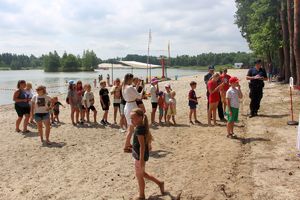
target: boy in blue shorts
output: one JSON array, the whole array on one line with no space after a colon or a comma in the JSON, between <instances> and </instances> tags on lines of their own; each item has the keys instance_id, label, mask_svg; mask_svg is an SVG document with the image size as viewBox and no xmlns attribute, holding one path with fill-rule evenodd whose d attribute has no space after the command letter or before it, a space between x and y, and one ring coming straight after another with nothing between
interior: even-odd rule
<instances>
[{"instance_id":1,"label":"boy in blue shorts","mask_svg":"<svg viewBox=\"0 0 300 200\"><path fill-rule=\"evenodd\" d=\"M226 93L227 109L227 113L226 111L227 117L227 137L230 138L236 138L236 136L233 131L235 122L238 122L239 106L239 99L243 98L243 96L240 85L239 84L239 79L236 77L231 77L229 80L230 87Z\"/></svg>"},{"instance_id":2,"label":"boy in blue shorts","mask_svg":"<svg viewBox=\"0 0 300 200\"><path fill-rule=\"evenodd\" d=\"M190 124L194 124L194 122L192 120L192 115L194 115L195 123L201 124L199 123L201 122L197 120L197 117L196 110L198 103L198 99L201 97L197 97L195 92L196 86L197 88L197 83L195 81L191 81L193 82L190 82L191 91L190 89L188 96L190 111L189 116Z\"/></svg>"}]
</instances>

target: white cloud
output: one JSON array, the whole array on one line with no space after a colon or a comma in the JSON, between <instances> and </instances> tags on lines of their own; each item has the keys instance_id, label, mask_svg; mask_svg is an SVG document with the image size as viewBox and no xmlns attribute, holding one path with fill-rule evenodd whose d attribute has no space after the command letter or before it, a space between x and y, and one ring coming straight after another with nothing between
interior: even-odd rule
<instances>
[{"instance_id":1,"label":"white cloud","mask_svg":"<svg viewBox=\"0 0 300 200\"><path fill-rule=\"evenodd\" d=\"M212 0L208 1L202 0L150 0L89 0L85 1L75 0L54 0L50 1L42 0L29 0L25 2L16 0L0 0L0 48L2 52L22 53L40 55L55 50L61 53L65 51L80 55L84 49L93 49L99 57L104 58L120 56L124 56L128 53L146 54L147 50L148 29L152 28L152 35L151 54L155 55L164 54L169 40L171 41L172 55L189 54L193 55L205 52L249 51L246 42L240 35L238 28L233 24L234 20L233 16L235 9L234 0Z\"/></svg>"}]
</instances>

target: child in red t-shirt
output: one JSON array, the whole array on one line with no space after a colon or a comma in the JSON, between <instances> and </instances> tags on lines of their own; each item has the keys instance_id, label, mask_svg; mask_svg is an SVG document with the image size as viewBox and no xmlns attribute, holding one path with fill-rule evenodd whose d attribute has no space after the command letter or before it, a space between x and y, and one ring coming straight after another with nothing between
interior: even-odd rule
<instances>
[{"instance_id":1,"label":"child in red t-shirt","mask_svg":"<svg viewBox=\"0 0 300 200\"><path fill-rule=\"evenodd\" d=\"M231 76L227 74L227 69L224 69L223 73L220 77L221 81L223 82L221 83L224 83L223 87L220 88L221 101L222 101L223 105L223 109L225 112L226 108L226 93L227 91L230 87L229 82L229 78L230 80Z\"/></svg>"},{"instance_id":2,"label":"child in red t-shirt","mask_svg":"<svg viewBox=\"0 0 300 200\"><path fill-rule=\"evenodd\" d=\"M220 77L221 76L217 73L212 76L211 80L209 80L207 86L209 94L209 103L208 120L208 125L211 126L211 116L213 117L213 121L214 125L217 125L216 120L216 110L218 106L220 99L219 91L222 86L223 88L224 83L221 83L219 86L218 83L217 83Z\"/></svg>"}]
</instances>

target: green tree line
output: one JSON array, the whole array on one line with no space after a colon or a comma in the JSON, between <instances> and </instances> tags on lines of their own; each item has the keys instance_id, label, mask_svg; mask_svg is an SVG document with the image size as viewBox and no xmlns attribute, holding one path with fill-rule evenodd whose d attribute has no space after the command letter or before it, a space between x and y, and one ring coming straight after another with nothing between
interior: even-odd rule
<instances>
[{"instance_id":1,"label":"green tree line","mask_svg":"<svg viewBox=\"0 0 300 200\"><path fill-rule=\"evenodd\" d=\"M236 19L236 23L240 30L242 35L247 41L251 50L252 50L255 55L261 58L266 62L276 64L280 69L280 79L286 83L288 82L290 77L292 76L296 84L300 86L300 31L299 33L300 25L300 0L235 0L237 8L235 17Z\"/></svg>"},{"instance_id":2,"label":"green tree line","mask_svg":"<svg viewBox=\"0 0 300 200\"><path fill-rule=\"evenodd\" d=\"M252 66L255 60L255 56L251 53L241 52L233 52L231 53L203 53L195 56L183 55L179 55L175 57L169 58L171 59L165 58L166 62L166 64L172 66L172 67L177 66L183 66L181 67L190 66L197 66L220 65L232 65L235 63L243 63L245 67ZM130 54L123 58L109 59L103 62L117 62L118 60L129 61L135 61L140 62L147 63L147 56L145 55ZM149 59L149 63L153 64L160 65L160 56L158 57L150 56Z\"/></svg>"},{"instance_id":3,"label":"green tree line","mask_svg":"<svg viewBox=\"0 0 300 200\"><path fill-rule=\"evenodd\" d=\"M90 71L94 70L101 61L101 59L97 57L93 50L84 50L82 56L76 56L72 54L68 54L66 52L60 57L56 51L47 53L48 54L37 57L33 55L29 56L25 55L19 55L8 53L4 53L0 54L0 68L6 68L14 70L43 68L45 72L54 72L63 71L67 72L80 71Z\"/></svg>"},{"instance_id":4,"label":"green tree line","mask_svg":"<svg viewBox=\"0 0 300 200\"><path fill-rule=\"evenodd\" d=\"M25 55L20 55L8 53L3 53L1 54L0 55L0 68L6 68L14 70L17 70L27 68L37 68L42 66L42 59L40 58L38 58L33 55L29 56Z\"/></svg>"}]
</instances>

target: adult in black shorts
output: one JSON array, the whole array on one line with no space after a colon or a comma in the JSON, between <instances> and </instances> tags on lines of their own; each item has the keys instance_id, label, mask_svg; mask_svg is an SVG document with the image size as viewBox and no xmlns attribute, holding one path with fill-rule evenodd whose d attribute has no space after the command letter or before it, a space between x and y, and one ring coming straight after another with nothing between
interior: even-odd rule
<instances>
[{"instance_id":1,"label":"adult in black shorts","mask_svg":"<svg viewBox=\"0 0 300 200\"><path fill-rule=\"evenodd\" d=\"M16 132L20 132L21 131L19 127L21 122L23 118L24 115L25 117L23 124L23 133L25 133L29 132L27 128L30 116L30 105L29 103L30 99L28 95L25 91L26 85L26 81L24 80L19 80L17 86L18 90L16 91L15 92L13 96L13 100L15 103L15 109L17 113L18 117L16 121L16 129L15 127Z\"/></svg>"}]
</instances>

